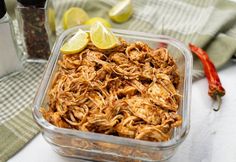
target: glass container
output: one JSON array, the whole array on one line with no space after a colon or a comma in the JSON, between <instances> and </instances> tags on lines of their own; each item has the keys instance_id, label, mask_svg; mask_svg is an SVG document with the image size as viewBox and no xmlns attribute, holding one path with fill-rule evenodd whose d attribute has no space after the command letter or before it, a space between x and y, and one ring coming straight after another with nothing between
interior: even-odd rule
<instances>
[{"instance_id":1,"label":"glass container","mask_svg":"<svg viewBox=\"0 0 236 162\"><path fill-rule=\"evenodd\" d=\"M16 38L13 25L11 18L8 14L6 9L5 2L4 0L0 0L0 29L1 33L0 40L0 79L1 80L8 77L18 73L19 72L23 69L20 59L21 59L20 53L17 45L16 44Z\"/></svg>"},{"instance_id":2,"label":"glass container","mask_svg":"<svg viewBox=\"0 0 236 162\"><path fill-rule=\"evenodd\" d=\"M115 136L89 132L84 132L77 130L59 128L51 124L45 120L39 110L42 106L47 108L48 95L47 94L58 67L58 62L61 58L60 48L66 40L67 41L80 28L86 31L89 31L87 27L76 27L63 32L56 42L53 48L51 57L50 58L47 67L33 103L33 115L37 123L42 129L42 134L45 139L53 148L56 152L63 156L87 159L99 161L161 161L170 158L174 153L179 145L182 143L189 131L190 123L189 113L190 113L191 90L192 78L191 76L192 72L192 56L187 47L177 40L166 36L123 30L112 29L112 30L116 36L120 36L128 42L141 41L148 43L150 47L154 48L165 43L167 44L171 55L175 60L178 67L181 80L180 82L179 91L182 96L178 113L182 116L183 124L179 127L174 129L172 137L169 141L163 142L153 142L138 140Z\"/></svg>"}]
</instances>

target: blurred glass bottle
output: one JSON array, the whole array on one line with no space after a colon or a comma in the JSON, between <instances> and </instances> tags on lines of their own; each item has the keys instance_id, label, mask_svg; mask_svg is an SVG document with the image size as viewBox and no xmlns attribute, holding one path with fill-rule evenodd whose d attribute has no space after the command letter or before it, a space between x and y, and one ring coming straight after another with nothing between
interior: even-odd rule
<instances>
[{"instance_id":1,"label":"blurred glass bottle","mask_svg":"<svg viewBox=\"0 0 236 162\"><path fill-rule=\"evenodd\" d=\"M19 26L24 48L26 52L28 62L29 61L40 62L48 59L51 53L51 49L55 40L55 12L52 4L50 0L17 0L16 13L16 17L18 21Z\"/></svg>"},{"instance_id":2,"label":"blurred glass bottle","mask_svg":"<svg viewBox=\"0 0 236 162\"><path fill-rule=\"evenodd\" d=\"M9 74L13 73L18 72L22 69L22 66L20 60L20 56L19 49L17 48L15 35L13 25L10 16L7 14L6 7L4 0L0 0L0 46L0 77L1 79Z\"/></svg>"}]
</instances>

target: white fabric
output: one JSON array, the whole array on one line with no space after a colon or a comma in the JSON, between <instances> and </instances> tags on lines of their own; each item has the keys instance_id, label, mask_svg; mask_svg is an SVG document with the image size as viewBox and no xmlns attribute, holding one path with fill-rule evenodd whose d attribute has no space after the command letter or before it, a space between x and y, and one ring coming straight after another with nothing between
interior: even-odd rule
<instances>
[{"instance_id":1,"label":"white fabric","mask_svg":"<svg viewBox=\"0 0 236 162\"><path fill-rule=\"evenodd\" d=\"M236 74L235 76L236 69L236 65L231 64L228 68L226 68L219 73L223 84L226 90L226 95L223 99L221 110L218 112L214 112L210 109L212 101L207 94L207 81L204 79L194 82L192 92L191 126L190 132L183 144L179 148L176 153L168 162L235 162L236 160L236 113ZM46 143L41 134L40 134L28 145L16 155L8 161L11 162L71 162L84 161L82 160L65 158L58 155L51 149L50 145Z\"/></svg>"}]
</instances>

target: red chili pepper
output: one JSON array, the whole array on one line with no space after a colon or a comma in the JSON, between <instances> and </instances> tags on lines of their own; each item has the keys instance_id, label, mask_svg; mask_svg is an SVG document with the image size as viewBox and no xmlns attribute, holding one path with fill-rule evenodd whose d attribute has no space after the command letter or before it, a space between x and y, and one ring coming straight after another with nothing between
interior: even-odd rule
<instances>
[{"instance_id":1,"label":"red chili pepper","mask_svg":"<svg viewBox=\"0 0 236 162\"><path fill-rule=\"evenodd\" d=\"M161 42L157 45L157 49L162 48L167 48L168 45L166 43L162 42Z\"/></svg>"},{"instance_id":2,"label":"red chili pepper","mask_svg":"<svg viewBox=\"0 0 236 162\"><path fill-rule=\"evenodd\" d=\"M223 88L218 75L216 69L214 65L208 56L208 54L202 49L190 43L189 46L189 47L193 53L197 55L201 62L202 62L205 74L207 78L209 84L209 88L208 93L213 99L218 101L218 108L213 109L216 111L217 111L220 109L221 101L221 97L225 95L225 89Z\"/></svg>"}]
</instances>

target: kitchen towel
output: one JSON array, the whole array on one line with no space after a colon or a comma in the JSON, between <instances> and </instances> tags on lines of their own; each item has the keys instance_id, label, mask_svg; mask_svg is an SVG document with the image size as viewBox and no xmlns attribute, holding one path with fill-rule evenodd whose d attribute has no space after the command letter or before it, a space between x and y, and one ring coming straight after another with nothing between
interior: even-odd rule
<instances>
[{"instance_id":1,"label":"kitchen towel","mask_svg":"<svg viewBox=\"0 0 236 162\"><path fill-rule=\"evenodd\" d=\"M113 28L125 29L160 34L165 34L180 40L187 45L190 41L206 49L217 68L222 68L230 59L236 51L236 3L228 0L170 0L133 0L134 14L130 20L122 24L113 23L108 17L107 12L118 1L114 0L52 0L56 10L56 22L58 35L63 31L61 24L61 20L64 13L67 9L73 6L77 6L82 8L92 17L98 16L106 19L111 22ZM28 63L24 63L24 70L19 74L0 81L0 161L5 161L12 156L23 147L37 134L39 130L32 118L30 107L44 68L44 64ZM197 78L204 75L203 74L200 62L194 59L194 77ZM9 3L14 3L16 0L9 0L7 6L15 6Z\"/></svg>"}]
</instances>

